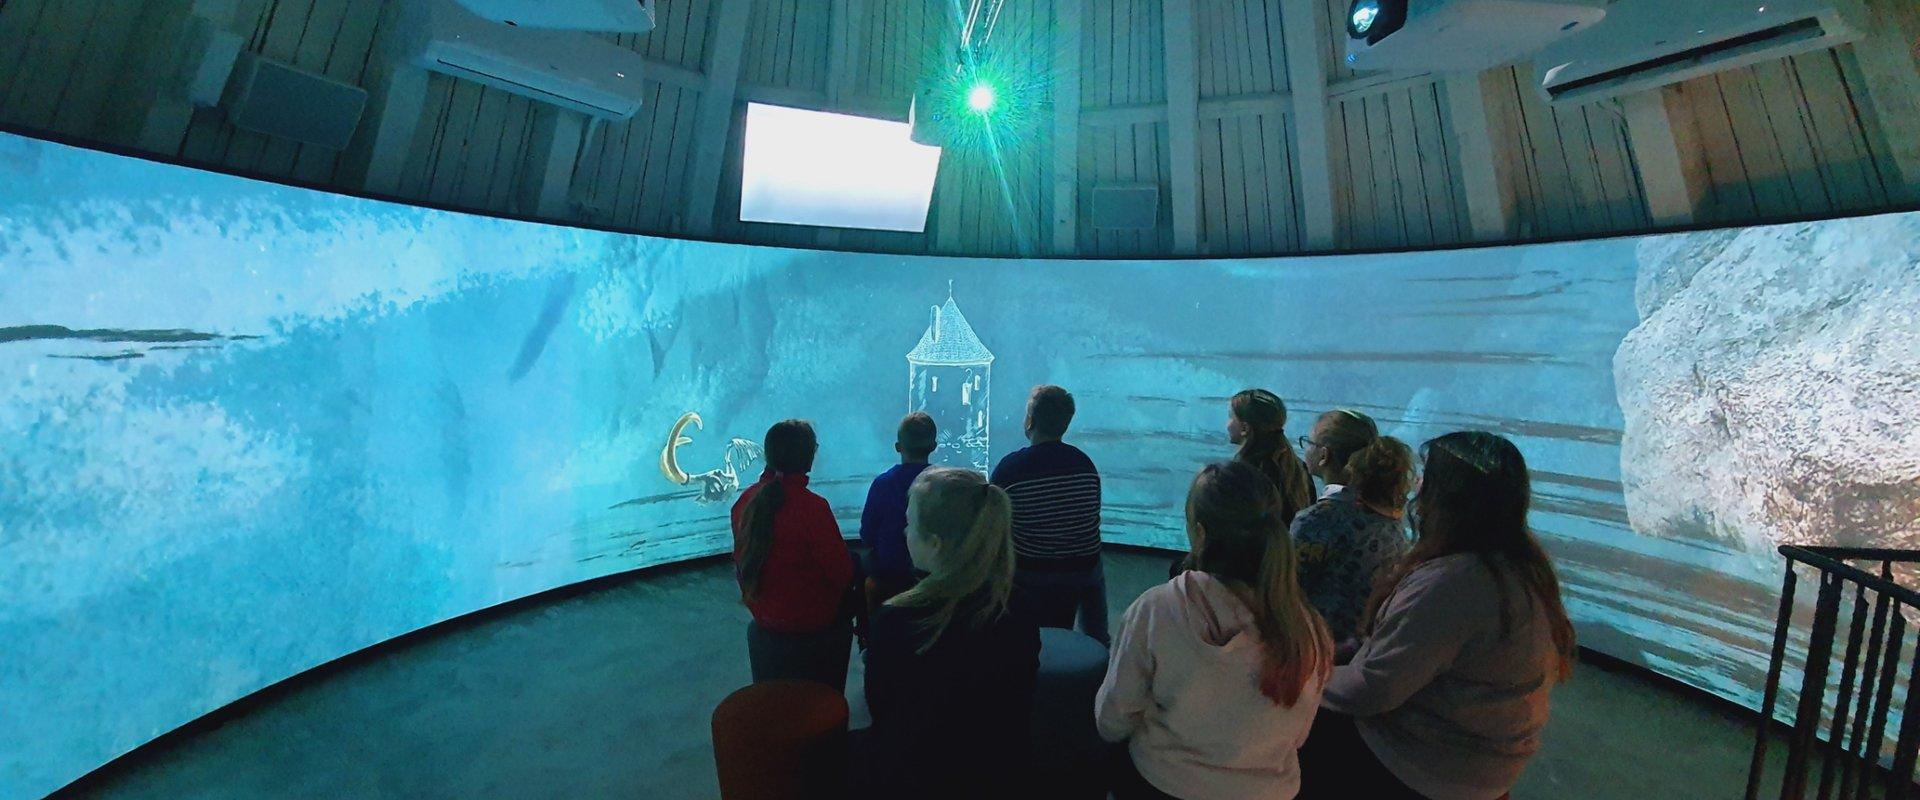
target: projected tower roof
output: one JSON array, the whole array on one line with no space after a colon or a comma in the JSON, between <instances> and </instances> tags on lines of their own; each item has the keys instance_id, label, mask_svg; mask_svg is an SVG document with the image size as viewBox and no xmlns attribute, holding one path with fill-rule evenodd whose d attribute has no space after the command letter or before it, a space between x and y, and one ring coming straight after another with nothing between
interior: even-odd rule
<instances>
[{"instance_id":1,"label":"projected tower roof","mask_svg":"<svg viewBox=\"0 0 1920 800\"><path fill-rule=\"evenodd\" d=\"M990 364L995 357L982 343L951 296L943 306L933 307L931 320L919 343L906 355L910 363L928 365L963 365Z\"/></svg>"}]
</instances>

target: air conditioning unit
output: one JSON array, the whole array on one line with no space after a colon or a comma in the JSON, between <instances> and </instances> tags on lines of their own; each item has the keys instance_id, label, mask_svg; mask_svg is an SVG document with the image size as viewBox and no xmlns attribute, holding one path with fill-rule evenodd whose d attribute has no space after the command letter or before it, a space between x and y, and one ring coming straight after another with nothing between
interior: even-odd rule
<instances>
[{"instance_id":1,"label":"air conditioning unit","mask_svg":"<svg viewBox=\"0 0 1920 800\"><path fill-rule=\"evenodd\" d=\"M529 29L483 19L450 0L406 0L402 48L403 57L427 70L454 76L602 119L623 120L631 117L643 106L643 56L586 32Z\"/></svg>"},{"instance_id":2,"label":"air conditioning unit","mask_svg":"<svg viewBox=\"0 0 1920 800\"><path fill-rule=\"evenodd\" d=\"M1856 41L1866 34L1866 11L1859 0L1687 0L1618 0L1601 24L1545 48L1535 57L1541 92L1555 105L1578 104L1664 86L1710 73Z\"/></svg>"},{"instance_id":3,"label":"air conditioning unit","mask_svg":"<svg viewBox=\"0 0 1920 800\"><path fill-rule=\"evenodd\" d=\"M1525 58L1551 43L1598 22L1609 13L1603 6L1604 0L1353 0L1343 23L1348 35L1344 60L1355 69L1406 72L1478 71ZM1674 0L1678 2L1716 2L1720 0Z\"/></svg>"},{"instance_id":4,"label":"air conditioning unit","mask_svg":"<svg viewBox=\"0 0 1920 800\"><path fill-rule=\"evenodd\" d=\"M458 0L468 9L488 20L521 27L584 30L645 34L655 27L652 0Z\"/></svg>"}]
</instances>

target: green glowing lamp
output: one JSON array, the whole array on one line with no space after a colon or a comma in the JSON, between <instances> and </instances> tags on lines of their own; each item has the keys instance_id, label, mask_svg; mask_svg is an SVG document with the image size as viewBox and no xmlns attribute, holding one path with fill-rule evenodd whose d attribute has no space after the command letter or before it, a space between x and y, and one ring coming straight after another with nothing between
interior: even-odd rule
<instances>
[{"instance_id":1,"label":"green glowing lamp","mask_svg":"<svg viewBox=\"0 0 1920 800\"><path fill-rule=\"evenodd\" d=\"M982 81L974 83L967 93L967 105L975 113L984 115L993 112L997 102L997 93L991 84Z\"/></svg>"}]
</instances>

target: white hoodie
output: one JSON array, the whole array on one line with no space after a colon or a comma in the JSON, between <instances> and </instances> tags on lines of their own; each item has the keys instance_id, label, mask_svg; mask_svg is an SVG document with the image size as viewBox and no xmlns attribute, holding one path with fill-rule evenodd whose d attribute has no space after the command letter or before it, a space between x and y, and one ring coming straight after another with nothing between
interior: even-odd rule
<instances>
[{"instance_id":1,"label":"white hoodie","mask_svg":"<svg viewBox=\"0 0 1920 800\"><path fill-rule=\"evenodd\" d=\"M1100 735L1111 742L1127 741L1135 766L1146 780L1164 792L1189 800L1286 800L1298 794L1300 777L1297 750L1306 739L1320 702L1324 679L1313 677L1292 706L1279 706L1259 691L1263 657L1261 641L1248 608L1223 583L1206 573L1190 571L1144 593L1129 608L1113 645L1109 670L1096 698L1095 716Z\"/></svg>"}]
</instances>

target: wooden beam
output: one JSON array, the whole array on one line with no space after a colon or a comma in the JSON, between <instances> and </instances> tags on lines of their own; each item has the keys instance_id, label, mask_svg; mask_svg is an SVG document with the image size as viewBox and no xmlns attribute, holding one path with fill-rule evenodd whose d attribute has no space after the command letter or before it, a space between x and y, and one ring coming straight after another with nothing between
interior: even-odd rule
<instances>
[{"instance_id":1,"label":"wooden beam","mask_svg":"<svg viewBox=\"0 0 1920 800\"><path fill-rule=\"evenodd\" d=\"M1290 111L1291 99L1290 93L1256 93L1222 96L1202 99L1199 104L1199 119L1210 120L1271 114L1283 114Z\"/></svg>"},{"instance_id":2,"label":"wooden beam","mask_svg":"<svg viewBox=\"0 0 1920 800\"><path fill-rule=\"evenodd\" d=\"M1677 123L1668 106L1668 91L1663 88L1634 93L1621 98L1629 140L1640 182L1645 194L1651 219L1658 226L1684 226L1696 222L1699 205L1707 191L1703 151L1691 126Z\"/></svg>"},{"instance_id":3,"label":"wooden beam","mask_svg":"<svg viewBox=\"0 0 1920 800\"><path fill-rule=\"evenodd\" d=\"M425 70L409 63L401 49L402 34L398 32L398 18L403 12L400 3L387 3L382 6L381 31L370 54L363 85L368 92L366 111L347 148L342 151L336 168L335 181L347 187L384 195L397 195L414 134L425 107L428 76Z\"/></svg>"},{"instance_id":4,"label":"wooden beam","mask_svg":"<svg viewBox=\"0 0 1920 800\"><path fill-rule=\"evenodd\" d=\"M708 84L707 76L701 72L679 65L652 58L644 58L645 68L644 77L666 85L698 92L705 90ZM739 54L735 54L736 61Z\"/></svg>"},{"instance_id":5,"label":"wooden beam","mask_svg":"<svg viewBox=\"0 0 1920 800\"><path fill-rule=\"evenodd\" d=\"M1336 246L1336 233L1329 138L1327 67L1324 49L1328 24L1323 0L1281 0L1283 39L1294 120L1294 151L1298 168L1297 205L1301 215L1301 246L1307 250L1328 250Z\"/></svg>"},{"instance_id":6,"label":"wooden beam","mask_svg":"<svg viewBox=\"0 0 1920 800\"><path fill-rule=\"evenodd\" d=\"M855 80L855 70L865 46L861 23L866 15L867 0L832 0L828 50L828 64L826 96L829 103L836 104L843 98L851 94Z\"/></svg>"},{"instance_id":7,"label":"wooden beam","mask_svg":"<svg viewBox=\"0 0 1920 800\"><path fill-rule=\"evenodd\" d=\"M1079 123L1090 126L1110 127L1152 123L1167 120L1167 106L1163 103L1142 103L1092 107L1083 107L1078 114Z\"/></svg>"},{"instance_id":8,"label":"wooden beam","mask_svg":"<svg viewBox=\"0 0 1920 800\"><path fill-rule=\"evenodd\" d=\"M845 94L837 101L830 101L823 91L793 87L782 87L742 84L736 90L736 101L819 110L825 110L873 118L902 122L908 121L908 97L890 98L867 95Z\"/></svg>"},{"instance_id":9,"label":"wooden beam","mask_svg":"<svg viewBox=\"0 0 1920 800\"><path fill-rule=\"evenodd\" d=\"M1514 208L1499 166L1487 101L1485 73L1452 73L1444 79L1443 88L1454 138L1455 155L1459 164L1472 237L1474 241L1500 241L1510 237L1514 222Z\"/></svg>"},{"instance_id":10,"label":"wooden beam","mask_svg":"<svg viewBox=\"0 0 1920 800\"><path fill-rule=\"evenodd\" d=\"M1202 98L1198 100L1198 120L1212 120L1292 112L1292 96L1290 92L1264 92ZM1081 124L1099 126L1120 126L1160 122L1167 119L1167 105L1162 102L1103 106L1084 106L1078 111ZM1373 75L1328 84L1326 96L1331 100L1367 94L1382 93L1436 82L1438 77L1430 73Z\"/></svg>"},{"instance_id":11,"label":"wooden beam","mask_svg":"<svg viewBox=\"0 0 1920 800\"><path fill-rule=\"evenodd\" d=\"M1903 186L1892 187L1895 202L1920 200L1920 63L1920 9L1916 9L1912 0L1869 0L1868 38L1853 44L1852 50L1884 140Z\"/></svg>"},{"instance_id":12,"label":"wooden beam","mask_svg":"<svg viewBox=\"0 0 1920 800\"><path fill-rule=\"evenodd\" d=\"M224 31L234 26L238 0L176 0L171 3L154 1L141 9L137 25L153 33L160 44L154 48L157 54L145 66L152 71L137 74L150 80L128 77L116 90L116 103L130 106L144 100L144 111L116 127L121 135L129 135L138 149L171 155L177 153L191 123L194 107L187 95L188 82L194 69L204 54L202 49L206 42L192 35L197 24Z\"/></svg>"},{"instance_id":13,"label":"wooden beam","mask_svg":"<svg viewBox=\"0 0 1920 800\"><path fill-rule=\"evenodd\" d=\"M1069 255L1077 252L1078 192L1078 150L1081 88L1080 77L1081 17L1085 0L1056 0L1052 63L1054 111L1053 150L1052 254Z\"/></svg>"},{"instance_id":14,"label":"wooden beam","mask_svg":"<svg viewBox=\"0 0 1920 800\"><path fill-rule=\"evenodd\" d=\"M694 161L686 177L685 195L687 199L684 232L695 235L707 235L713 232L715 209L724 158L730 138L738 81L753 0L718 0L707 42L706 86L700 97L694 135Z\"/></svg>"},{"instance_id":15,"label":"wooden beam","mask_svg":"<svg viewBox=\"0 0 1920 800\"><path fill-rule=\"evenodd\" d=\"M1412 73L1381 73L1364 75L1327 84L1327 95L1329 99L1343 99L1360 95L1384 93L1415 86L1421 86L1439 81L1443 77L1427 72Z\"/></svg>"},{"instance_id":16,"label":"wooden beam","mask_svg":"<svg viewBox=\"0 0 1920 800\"><path fill-rule=\"evenodd\" d=\"M1163 0L1163 16L1171 201L1171 212L1174 253L1191 254L1199 252L1198 82L1197 63L1197 41L1194 0Z\"/></svg>"},{"instance_id":17,"label":"wooden beam","mask_svg":"<svg viewBox=\"0 0 1920 800\"><path fill-rule=\"evenodd\" d=\"M582 114L553 106L541 105L534 113L532 136L527 149L526 180L519 198L521 212L548 219L561 219L567 216L567 201L578 156L582 146L586 117Z\"/></svg>"}]
</instances>

